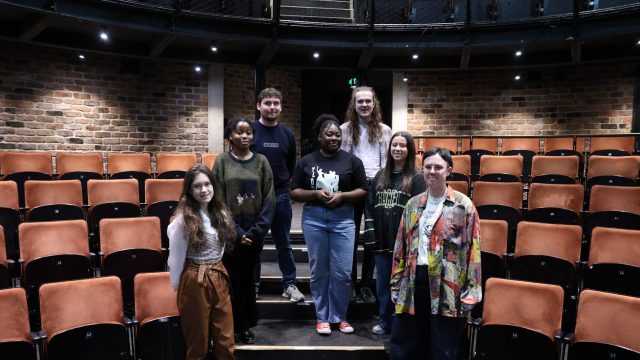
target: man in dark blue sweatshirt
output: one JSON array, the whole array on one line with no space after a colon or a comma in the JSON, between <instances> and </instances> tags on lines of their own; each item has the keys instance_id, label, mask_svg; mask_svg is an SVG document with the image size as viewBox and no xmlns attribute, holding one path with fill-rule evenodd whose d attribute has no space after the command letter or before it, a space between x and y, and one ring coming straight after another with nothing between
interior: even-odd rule
<instances>
[{"instance_id":1,"label":"man in dark blue sweatshirt","mask_svg":"<svg viewBox=\"0 0 640 360\"><path fill-rule=\"evenodd\" d=\"M279 266L282 273L283 296L294 302L304 301L304 296L296 286L296 268L292 254L289 235L291 227L292 215L292 208L289 196L289 185L296 161L296 141L292 130L283 124L277 122L282 109L282 94L274 88L266 88L259 93L256 106L260 114L260 118L254 124L254 138L251 150L266 156L271 166L274 178L274 186L276 198L276 209L271 228L271 234L275 243ZM259 285L260 275L260 264L256 265L256 291Z\"/></svg>"}]
</instances>

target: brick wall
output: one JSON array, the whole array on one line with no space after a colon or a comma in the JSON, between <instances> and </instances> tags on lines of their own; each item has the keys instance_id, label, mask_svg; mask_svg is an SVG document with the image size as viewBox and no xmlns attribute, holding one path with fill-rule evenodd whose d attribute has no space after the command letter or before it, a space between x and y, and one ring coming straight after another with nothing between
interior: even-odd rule
<instances>
[{"instance_id":1,"label":"brick wall","mask_svg":"<svg viewBox=\"0 0 640 360\"><path fill-rule=\"evenodd\" d=\"M4 49L0 54L0 149L59 151L117 151L156 152L160 151L203 152L207 149L207 80L206 67L198 75L190 65L148 60L130 60L112 56L87 54L86 61L79 61L76 53L33 46L2 42L0 47Z\"/></svg>"},{"instance_id":2,"label":"brick wall","mask_svg":"<svg viewBox=\"0 0 640 360\"><path fill-rule=\"evenodd\" d=\"M514 81L514 70L453 72L432 72L410 73L408 84L408 129L415 135L541 135L628 133L631 129L635 75L635 64L608 65L569 67L523 72L523 80Z\"/></svg>"}]
</instances>

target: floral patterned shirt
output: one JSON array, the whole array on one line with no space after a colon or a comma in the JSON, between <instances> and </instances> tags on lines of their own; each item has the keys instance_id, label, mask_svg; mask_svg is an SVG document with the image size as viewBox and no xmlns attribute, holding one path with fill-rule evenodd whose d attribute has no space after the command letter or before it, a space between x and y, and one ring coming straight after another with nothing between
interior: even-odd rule
<instances>
[{"instance_id":1,"label":"floral patterned shirt","mask_svg":"<svg viewBox=\"0 0 640 360\"><path fill-rule=\"evenodd\" d=\"M442 212L434 226L430 236L428 273L431 298L430 304L431 313L451 317L461 317L482 299L481 278L480 231L478 214L471 200L463 194L448 187ZM414 297L416 268L420 235L419 220L426 206L428 196L425 192L410 199L407 204L399 226L394 249L391 280L391 292L397 294L395 309L396 314L404 313L415 314Z\"/></svg>"}]
</instances>

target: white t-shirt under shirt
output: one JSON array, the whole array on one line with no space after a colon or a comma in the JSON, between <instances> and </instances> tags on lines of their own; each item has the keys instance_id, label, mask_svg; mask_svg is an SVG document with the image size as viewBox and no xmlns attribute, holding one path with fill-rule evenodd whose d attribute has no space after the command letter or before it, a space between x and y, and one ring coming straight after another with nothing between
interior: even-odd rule
<instances>
[{"instance_id":1,"label":"white t-shirt under shirt","mask_svg":"<svg viewBox=\"0 0 640 360\"><path fill-rule=\"evenodd\" d=\"M434 225L442 212L445 196L439 198L435 198L429 195L427 201L426 207L419 220L419 237L420 239L418 249L417 265L428 265L428 252L430 235Z\"/></svg>"},{"instance_id":2,"label":"white t-shirt under shirt","mask_svg":"<svg viewBox=\"0 0 640 360\"><path fill-rule=\"evenodd\" d=\"M380 158L382 153L380 149L381 145L379 141L375 141L374 143L370 143L368 137L368 126L364 126L361 122L359 125L360 137L358 145L353 147L353 154L357 157L362 160L365 170L366 177L370 179L373 178L381 167L382 159Z\"/></svg>"}]
</instances>

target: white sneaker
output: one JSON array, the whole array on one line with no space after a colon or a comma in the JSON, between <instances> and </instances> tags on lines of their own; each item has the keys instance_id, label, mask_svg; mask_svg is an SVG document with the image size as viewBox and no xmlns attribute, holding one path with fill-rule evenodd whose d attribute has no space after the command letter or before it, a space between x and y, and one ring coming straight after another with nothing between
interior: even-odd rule
<instances>
[{"instance_id":1,"label":"white sneaker","mask_svg":"<svg viewBox=\"0 0 640 360\"><path fill-rule=\"evenodd\" d=\"M288 285L282 294L283 297L288 298L289 298L291 302L297 302L304 301L305 299L304 295L302 294L294 284Z\"/></svg>"}]
</instances>

